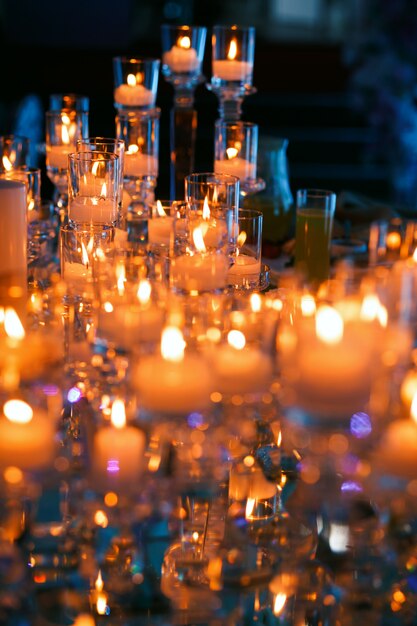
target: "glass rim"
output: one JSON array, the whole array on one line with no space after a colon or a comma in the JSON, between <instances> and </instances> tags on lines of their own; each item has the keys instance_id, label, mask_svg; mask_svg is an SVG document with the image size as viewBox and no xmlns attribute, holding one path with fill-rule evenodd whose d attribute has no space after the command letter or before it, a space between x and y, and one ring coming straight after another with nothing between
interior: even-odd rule
<instances>
[{"instance_id":1,"label":"glass rim","mask_svg":"<svg viewBox=\"0 0 417 626\"><path fill-rule=\"evenodd\" d=\"M89 110L82 110L72 109L60 108L62 109L51 110L51 109L45 112L46 118L50 118L61 117L63 113L64 113L70 117L72 116L74 117L89 116Z\"/></svg>"},{"instance_id":2,"label":"glass rim","mask_svg":"<svg viewBox=\"0 0 417 626\"><path fill-rule=\"evenodd\" d=\"M159 119L161 112L161 108L157 107L154 107L150 109L140 109L130 110L132 109L119 110L116 115L116 122L118 118L128 119L134 119L137 117L142 118Z\"/></svg>"},{"instance_id":3,"label":"glass rim","mask_svg":"<svg viewBox=\"0 0 417 626\"><path fill-rule=\"evenodd\" d=\"M113 62L119 61L123 63L133 63L131 64L137 63L141 64L145 63L154 62L158 65L160 64L160 59L156 57L138 57L120 56L116 56L114 57L113 58Z\"/></svg>"},{"instance_id":4,"label":"glass rim","mask_svg":"<svg viewBox=\"0 0 417 626\"><path fill-rule=\"evenodd\" d=\"M258 217L263 217L263 215L262 211L259 211L255 209L249 209L239 208L238 211L238 219L240 216L248 218L253 217L253 218Z\"/></svg>"},{"instance_id":5,"label":"glass rim","mask_svg":"<svg viewBox=\"0 0 417 626\"><path fill-rule=\"evenodd\" d=\"M251 32L255 33L256 29L254 26L241 26L234 24L217 24L213 25L213 33L217 30L224 30L240 32Z\"/></svg>"},{"instance_id":6,"label":"glass rim","mask_svg":"<svg viewBox=\"0 0 417 626\"><path fill-rule=\"evenodd\" d=\"M335 191L330 190L326 189L314 188L301 188L296 191L297 196L300 194L307 194L312 197L321 198L335 196L337 195Z\"/></svg>"},{"instance_id":7,"label":"glass rim","mask_svg":"<svg viewBox=\"0 0 417 626\"><path fill-rule=\"evenodd\" d=\"M81 145L87 145L95 143L102 144L112 144L112 143L125 145L125 141L122 139L105 137L101 137L97 136L98 137L79 138L76 142L76 146Z\"/></svg>"},{"instance_id":8,"label":"glass rim","mask_svg":"<svg viewBox=\"0 0 417 626\"><path fill-rule=\"evenodd\" d=\"M255 123L247 121L237 120L231 120L217 119L215 122L215 127L222 127L220 126L228 127L232 127L234 126L240 128L259 128L259 125Z\"/></svg>"},{"instance_id":9,"label":"glass rim","mask_svg":"<svg viewBox=\"0 0 417 626\"><path fill-rule=\"evenodd\" d=\"M93 161L113 161L117 162L120 156L115 153L111 152L93 151L80 151L78 152L73 152L68 154L69 161L86 161L84 162Z\"/></svg>"},{"instance_id":10,"label":"glass rim","mask_svg":"<svg viewBox=\"0 0 417 626\"><path fill-rule=\"evenodd\" d=\"M217 182L225 184L234 185L240 181L239 177L229 174L217 174L214 172L203 172L199 173L191 173L185 177L185 181L191 183L197 182L202 183L213 184ZM214 180L205 180L197 178L199 177L208 177L209 175Z\"/></svg>"}]
</instances>

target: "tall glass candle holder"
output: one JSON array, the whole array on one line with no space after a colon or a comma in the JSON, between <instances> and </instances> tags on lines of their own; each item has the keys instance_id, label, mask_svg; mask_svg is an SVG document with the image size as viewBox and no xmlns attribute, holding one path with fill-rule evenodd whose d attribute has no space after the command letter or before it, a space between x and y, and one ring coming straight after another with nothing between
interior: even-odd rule
<instances>
[{"instance_id":1,"label":"tall glass candle holder","mask_svg":"<svg viewBox=\"0 0 417 626\"><path fill-rule=\"evenodd\" d=\"M158 173L159 135L159 123L160 109L154 109L150 111L119 111L116 117L116 132L117 138L124 141L126 148L124 162L124 188L131 197L132 201L127 210L138 215L149 214L149 208L154 201L154 190L156 185Z\"/></svg>"},{"instance_id":2,"label":"tall glass candle holder","mask_svg":"<svg viewBox=\"0 0 417 626\"><path fill-rule=\"evenodd\" d=\"M158 84L160 63L159 59L144 59L121 57L115 57L113 60L114 84L114 102L115 108L119 111L134 109L150 109L154 108L156 99Z\"/></svg>"},{"instance_id":3,"label":"tall glass candle holder","mask_svg":"<svg viewBox=\"0 0 417 626\"><path fill-rule=\"evenodd\" d=\"M258 130L258 125L248 122L236 121L229 121L220 119L215 122L215 155L214 172L219 173L228 174L236 176L240 179L240 193L244 196L262 190L266 183L261 179L257 179Z\"/></svg>"},{"instance_id":4,"label":"tall glass candle holder","mask_svg":"<svg viewBox=\"0 0 417 626\"><path fill-rule=\"evenodd\" d=\"M29 139L25 137L14 135L8 135L6 136L0 136L0 172L5 172L9 171L13 168L26 165L29 149Z\"/></svg>"},{"instance_id":5,"label":"tall glass candle holder","mask_svg":"<svg viewBox=\"0 0 417 626\"><path fill-rule=\"evenodd\" d=\"M219 110L221 118L235 120L240 118L242 99L254 91L252 85L255 42L255 31L254 27L226 26L217 25L213 27L212 44L212 76L210 88L218 96L220 105Z\"/></svg>"},{"instance_id":6,"label":"tall glass candle holder","mask_svg":"<svg viewBox=\"0 0 417 626\"><path fill-rule=\"evenodd\" d=\"M56 204L65 216L68 202L68 155L74 152L77 140L88 136L88 113L84 112L64 110L58 111L48 111L46 114L46 161L47 175L56 188L58 193Z\"/></svg>"},{"instance_id":7,"label":"tall glass candle holder","mask_svg":"<svg viewBox=\"0 0 417 626\"><path fill-rule=\"evenodd\" d=\"M41 182L41 172L39 168L34 168L24 165L22 165L0 174L0 178L5 178L9 180L15 180L23 182L25 184L27 197L27 214L28 222L31 222L39 218L41 199L41 194L40 190Z\"/></svg>"},{"instance_id":8,"label":"tall glass candle holder","mask_svg":"<svg viewBox=\"0 0 417 626\"><path fill-rule=\"evenodd\" d=\"M119 157L114 153L94 151L96 152L79 152L69 155L69 182L68 186L69 196L69 207L68 214L71 225L77 227L87 224L109 226L114 226L118 218L119 179L120 173Z\"/></svg>"},{"instance_id":9,"label":"tall glass candle holder","mask_svg":"<svg viewBox=\"0 0 417 626\"><path fill-rule=\"evenodd\" d=\"M76 148L77 152L93 152L97 151L100 152L115 153L119 158L119 167L120 173L119 180L118 203L120 215L122 211L123 187L124 163L125 142L121 139L100 137L90 137L85 139L80 139L77 141Z\"/></svg>"},{"instance_id":10,"label":"tall glass candle holder","mask_svg":"<svg viewBox=\"0 0 417 626\"><path fill-rule=\"evenodd\" d=\"M175 189L175 198L181 194L184 177L193 171L197 122L197 113L194 109L194 90L197 85L204 80L201 70L204 54L206 35L206 28L198 26L179 26L166 24L161 26L162 44L162 73L167 81L173 85L174 91L174 107L171 120L172 129L171 134L171 181Z\"/></svg>"}]
</instances>

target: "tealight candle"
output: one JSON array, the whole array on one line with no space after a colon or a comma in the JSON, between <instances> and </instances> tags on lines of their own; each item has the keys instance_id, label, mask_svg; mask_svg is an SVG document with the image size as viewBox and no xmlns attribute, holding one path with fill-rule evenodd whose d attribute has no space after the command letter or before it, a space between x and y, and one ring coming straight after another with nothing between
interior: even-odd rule
<instances>
[{"instance_id":1,"label":"tealight candle","mask_svg":"<svg viewBox=\"0 0 417 626\"><path fill-rule=\"evenodd\" d=\"M256 163L252 163L246 159L236 156L236 157L228 159L215 160L214 169L215 173L220 173L237 176L241 181L256 178Z\"/></svg>"},{"instance_id":2,"label":"tealight candle","mask_svg":"<svg viewBox=\"0 0 417 626\"><path fill-rule=\"evenodd\" d=\"M148 243L153 244L169 246L171 241L171 237L173 233L173 226L174 218L166 213L159 200L157 202L156 209L153 213L152 218L148 220Z\"/></svg>"},{"instance_id":3,"label":"tealight candle","mask_svg":"<svg viewBox=\"0 0 417 626\"><path fill-rule=\"evenodd\" d=\"M21 400L14 399L6 402L0 415L0 467L14 466L28 470L38 470L48 466L52 462L54 454L55 423L48 417L47 413L39 409L34 409L29 405Z\"/></svg>"},{"instance_id":4,"label":"tealight candle","mask_svg":"<svg viewBox=\"0 0 417 626\"><path fill-rule=\"evenodd\" d=\"M198 253L194 255L182 255L175 257L172 261L170 275L172 284L175 288L190 291L211 291L222 289L226 286L229 263L227 256L219 252L212 253Z\"/></svg>"},{"instance_id":5,"label":"tealight candle","mask_svg":"<svg viewBox=\"0 0 417 626\"><path fill-rule=\"evenodd\" d=\"M111 425L98 429L95 435L93 444L94 456L93 454L94 475L96 482L104 488L111 486L118 490L129 491L137 488L137 481L143 471L144 465L145 437L144 432L133 426L126 425L125 407L122 400L115 400L112 407L111 416Z\"/></svg>"},{"instance_id":6,"label":"tealight candle","mask_svg":"<svg viewBox=\"0 0 417 626\"><path fill-rule=\"evenodd\" d=\"M174 327L167 327L163 330L161 345L161 355L153 355L140 360L134 372L133 383L138 392L141 405L148 410L168 414L187 414L194 411L202 411L210 407L210 395L212 391L212 382L210 370L204 359L200 355L184 354L184 343L181 331Z\"/></svg>"},{"instance_id":7,"label":"tealight candle","mask_svg":"<svg viewBox=\"0 0 417 626\"><path fill-rule=\"evenodd\" d=\"M47 145L46 150L46 162L48 166L62 170L67 170L68 166L68 155L76 151L75 145L65 144L67 145Z\"/></svg>"},{"instance_id":8,"label":"tealight candle","mask_svg":"<svg viewBox=\"0 0 417 626\"><path fill-rule=\"evenodd\" d=\"M228 333L228 344L217 347L212 356L212 366L215 379L215 390L226 394L249 394L267 390L272 380L273 373L271 359L257 348L246 345L246 337L241 331L233 330Z\"/></svg>"},{"instance_id":9,"label":"tealight candle","mask_svg":"<svg viewBox=\"0 0 417 626\"><path fill-rule=\"evenodd\" d=\"M131 83L122 84L117 87L114 92L114 99L116 103L126 106L150 106L154 104L155 97L152 91L148 89L142 84L131 81ZM134 74L128 76L131 76L135 79Z\"/></svg>"},{"instance_id":10,"label":"tealight candle","mask_svg":"<svg viewBox=\"0 0 417 626\"><path fill-rule=\"evenodd\" d=\"M164 64L165 64L170 68L172 72L179 73L194 71L199 68L199 62L196 50L190 46L190 42L189 37L181 37L177 45L172 46L170 50L164 53L162 59Z\"/></svg>"},{"instance_id":11,"label":"tealight candle","mask_svg":"<svg viewBox=\"0 0 417 626\"><path fill-rule=\"evenodd\" d=\"M108 224L116 221L118 215L117 200L115 199L99 197L77 196L70 201L69 208L69 216L70 220L80 223L97 223Z\"/></svg>"},{"instance_id":12,"label":"tealight candle","mask_svg":"<svg viewBox=\"0 0 417 626\"><path fill-rule=\"evenodd\" d=\"M260 278L261 266L261 260L248 255L240 254L235 259L233 264L230 268L228 274L228 283L241 286L249 282L253 282Z\"/></svg>"},{"instance_id":13,"label":"tealight candle","mask_svg":"<svg viewBox=\"0 0 417 626\"><path fill-rule=\"evenodd\" d=\"M226 59L224 60L214 60L212 64L213 68L213 75L225 81L250 81L253 70L253 66L251 63L244 61L237 61L233 59Z\"/></svg>"},{"instance_id":14,"label":"tealight candle","mask_svg":"<svg viewBox=\"0 0 417 626\"><path fill-rule=\"evenodd\" d=\"M154 155L137 152L131 152L127 151L125 154L124 173L125 177L158 176L158 160Z\"/></svg>"}]
</instances>

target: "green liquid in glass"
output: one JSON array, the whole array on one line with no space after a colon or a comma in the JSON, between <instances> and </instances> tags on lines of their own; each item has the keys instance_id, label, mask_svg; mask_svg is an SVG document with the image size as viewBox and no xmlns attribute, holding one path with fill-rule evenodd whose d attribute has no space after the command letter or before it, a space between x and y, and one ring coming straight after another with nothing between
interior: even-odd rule
<instances>
[{"instance_id":1,"label":"green liquid in glass","mask_svg":"<svg viewBox=\"0 0 417 626\"><path fill-rule=\"evenodd\" d=\"M297 209L296 218L296 234L295 257L295 265L297 269L303 272L309 282L318 283L328 279L330 267L330 246L332 227L332 213L313 209Z\"/></svg>"}]
</instances>

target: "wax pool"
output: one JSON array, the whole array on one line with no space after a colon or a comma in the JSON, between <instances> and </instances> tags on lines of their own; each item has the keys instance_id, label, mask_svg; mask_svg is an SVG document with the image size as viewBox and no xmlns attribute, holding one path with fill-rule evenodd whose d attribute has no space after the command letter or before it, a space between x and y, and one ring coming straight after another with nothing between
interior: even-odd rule
<instances>
[{"instance_id":1,"label":"wax pool","mask_svg":"<svg viewBox=\"0 0 417 626\"><path fill-rule=\"evenodd\" d=\"M155 98L153 92L141 84L132 85L122 84L115 89L114 94L114 99L116 103L126 106L150 106L154 104Z\"/></svg>"},{"instance_id":2,"label":"wax pool","mask_svg":"<svg viewBox=\"0 0 417 626\"><path fill-rule=\"evenodd\" d=\"M158 159L152 155L138 152L132 153L127 152L125 155L124 172L125 177L158 176Z\"/></svg>"},{"instance_id":3,"label":"wax pool","mask_svg":"<svg viewBox=\"0 0 417 626\"><path fill-rule=\"evenodd\" d=\"M240 157L235 157L230 159L226 159L216 160L214 168L215 173L219 173L237 176L241 181L256 178L256 163L252 163L249 161Z\"/></svg>"},{"instance_id":4,"label":"wax pool","mask_svg":"<svg viewBox=\"0 0 417 626\"><path fill-rule=\"evenodd\" d=\"M177 73L182 73L194 71L199 68L199 62L196 50L192 48L185 48L174 45L171 49L163 54L163 63L169 67L172 72Z\"/></svg>"},{"instance_id":5,"label":"wax pool","mask_svg":"<svg viewBox=\"0 0 417 626\"><path fill-rule=\"evenodd\" d=\"M248 62L225 59L221 60L213 61L213 76L226 81L250 81L253 69L253 65Z\"/></svg>"}]
</instances>

